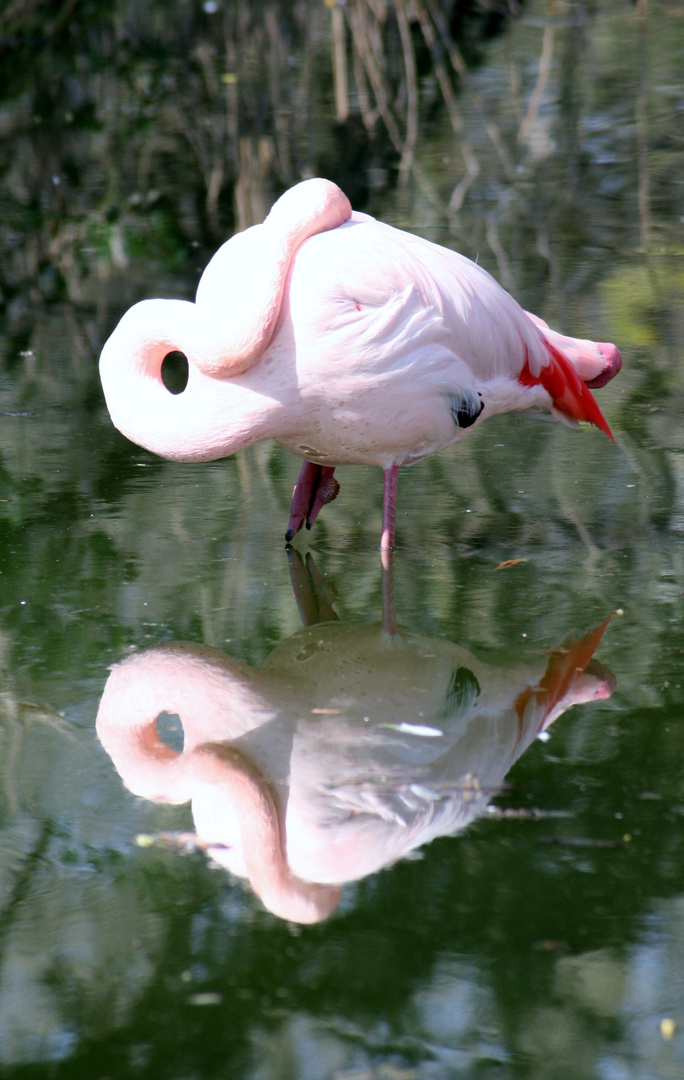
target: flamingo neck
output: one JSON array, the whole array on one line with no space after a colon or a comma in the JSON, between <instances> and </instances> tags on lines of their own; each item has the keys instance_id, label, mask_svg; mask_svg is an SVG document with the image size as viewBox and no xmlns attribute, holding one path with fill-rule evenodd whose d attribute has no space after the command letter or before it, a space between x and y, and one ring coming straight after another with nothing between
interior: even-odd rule
<instances>
[{"instance_id":1,"label":"flamingo neck","mask_svg":"<svg viewBox=\"0 0 684 1080\"><path fill-rule=\"evenodd\" d=\"M221 323L213 340L207 342L205 352L196 359L203 372L212 375L235 375L247 370L263 353L271 342L279 315L287 276L294 255L303 242L313 235L338 227L351 216L351 206L347 198L335 184L320 178L298 184L285 193L275 204L264 222L232 237L216 253L207 266L198 285L196 303L204 318L220 313Z\"/></svg>"},{"instance_id":2,"label":"flamingo neck","mask_svg":"<svg viewBox=\"0 0 684 1080\"><path fill-rule=\"evenodd\" d=\"M103 349L100 361L100 375L110 415L116 427L131 440L158 455L175 460L191 461L210 460L230 455L260 440L277 434L281 404L261 391L258 371L252 371L238 377L212 377L206 373L207 357L212 357L216 333L215 320L205 317L195 304L171 300L150 300L138 303L126 313ZM165 357L172 352L180 352L188 359L188 383L182 393L172 394L163 383L162 367Z\"/></svg>"}]
</instances>

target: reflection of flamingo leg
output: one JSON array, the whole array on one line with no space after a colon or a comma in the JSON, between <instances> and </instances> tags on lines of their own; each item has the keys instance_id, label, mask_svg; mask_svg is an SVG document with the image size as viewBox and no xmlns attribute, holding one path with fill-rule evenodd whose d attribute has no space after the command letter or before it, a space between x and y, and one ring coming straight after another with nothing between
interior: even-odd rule
<instances>
[{"instance_id":1,"label":"reflection of flamingo leg","mask_svg":"<svg viewBox=\"0 0 684 1080\"><path fill-rule=\"evenodd\" d=\"M332 605L335 598L335 593L322 576L311 553L307 553L305 560L295 548L287 548L287 554L292 588L304 627L337 620L338 616ZM390 548L383 548L381 552L382 580L382 626L385 633L392 635L397 633L394 572L394 551Z\"/></svg>"},{"instance_id":2,"label":"reflection of flamingo leg","mask_svg":"<svg viewBox=\"0 0 684 1080\"><path fill-rule=\"evenodd\" d=\"M332 606L335 598L335 591L323 578L311 554L307 552L306 559L294 548L288 547L287 553L291 584L294 596L298 606L303 625L307 627L322 622L336 621L338 617Z\"/></svg>"},{"instance_id":3,"label":"reflection of flamingo leg","mask_svg":"<svg viewBox=\"0 0 684 1080\"><path fill-rule=\"evenodd\" d=\"M318 465L305 460L303 464L293 492L286 541L290 542L305 523L310 530L323 506L335 499L339 491L339 484L334 475L334 467Z\"/></svg>"},{"instance_id":4,"label":"reflection of flamingo leg","mask_svg":"<svg viewBox=\"0 0 684 1080\"><path fill-rule=\"evenodd\" d=\"M381 548L382 579L382 622L383 630L391 636L397 633L394 568L394 553L392 548Z\"/></svg>"}]
</instances>

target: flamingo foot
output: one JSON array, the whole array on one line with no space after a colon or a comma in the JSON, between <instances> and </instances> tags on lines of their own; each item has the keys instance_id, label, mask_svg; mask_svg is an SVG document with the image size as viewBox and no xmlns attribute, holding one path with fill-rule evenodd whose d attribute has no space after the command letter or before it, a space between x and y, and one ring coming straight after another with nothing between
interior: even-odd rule
<instances>
[{"instance_id":1,"label":"flamingo foot","mask_svg":"<svg viewBox=\"0 0 684 1080\"><path fill-rule=\"evenodd\" d=\"M398 466L393 466L384 471L383 502L383 511L382 530L380 547L381 551L392 550L394 546L397 489L398 483Z\"/></svg>"},{"instance_id":2,"label":"flamingo foot","mask_svg":"<svg viewBox=\"0 0 684 1080\"><path fill-rule=\"evenodd\" d=\"M292 497L288 527L285 538L289 543L305 524L307 529L311 528L323 506L335 499L339 491L339 484L334 475L334 467L321 466L304 460Z\"/></svg>"}]
</instances>

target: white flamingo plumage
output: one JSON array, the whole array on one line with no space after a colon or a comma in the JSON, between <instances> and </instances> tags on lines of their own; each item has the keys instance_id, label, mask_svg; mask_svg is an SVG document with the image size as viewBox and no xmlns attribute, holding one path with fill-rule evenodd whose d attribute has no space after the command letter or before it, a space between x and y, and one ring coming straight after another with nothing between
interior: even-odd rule
<instances>
[{"instance_id":1,"label":"white flamingo plumage","mask_svg":"<svg viewBox=\"0 0 684 1080\"><path fill-rule=\"evenodd\" d=\"M276 202L265 222L234 236L219 249L201 276L195 303L173 300L145 300L131 307L103 347L100 363L102 384L113 423L134 442L164 457L188 462L224 457L263 439L273 438L305 459L293 497L287 539L314 521L322 506L338 494L333 469L340 464L374 464L385 470L381 549L393 547L398 468L446 447L494 414L512 411L544 411L571 425L586 420L613 436L589 389L602 386L620 370L621 356L615 345L564 337L524 310L486 271L460 254L355 212L336 184L318 178L295 185ZM179 351L188 359L188 380L182 393L170 393L161 374L166 355Z\"/></svg>"}]
</instances>

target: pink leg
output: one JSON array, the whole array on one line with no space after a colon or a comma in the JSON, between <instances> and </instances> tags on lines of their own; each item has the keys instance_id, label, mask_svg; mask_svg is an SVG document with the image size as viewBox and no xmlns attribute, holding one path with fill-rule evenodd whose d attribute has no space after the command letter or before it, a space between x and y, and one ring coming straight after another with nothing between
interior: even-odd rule
<instances>
[{"instance_id":1,"label":"pink leg","mask_svg":"<svg viewBox=\"0 0 684 1080\"><path fill-rule=\"evenodd\" d=\"M392 549L394 545L397 488L398 484L398 466L394 466L384 471L383 504L383 512L382 531L380 549L385 550Z\"/></svg>"},{"instance_id":2,"label":"pink leg","mask_svg":"<svg viewBox=\"0 0 684 1080\"><path fill-rule=\"evenodd\" d=\"M304 461L293 492L286 541L290 542L305 523L307 528L311 528L323 506L334 499L339 491L339 485L334 476L334 468L322 466Z\"/></svg>"},{"instance_id":3,"label":"pink leg","mask_svg":"<svg viewBox=\"0 0 684 1080\"><path fill-rule=\"evenodd\" d=\"M320 473L318 483L307 515L306 524L307 529L311 528L323 506L334 500L339 492L340 486L334 475L334 467L320 466Z\"/></svg>"},{"instance_id":4,"label":"pink leg","mask_svg":"<svg viewBox=\"0 0 684 1080\"><path fill-rule=\"evenodd\" d=\"M305 460L301 468L299 476L293 491L288 528L285 539L289 542L301 528L305 520L318 477L320 467Z\"/></svg>"}]
</instances>

